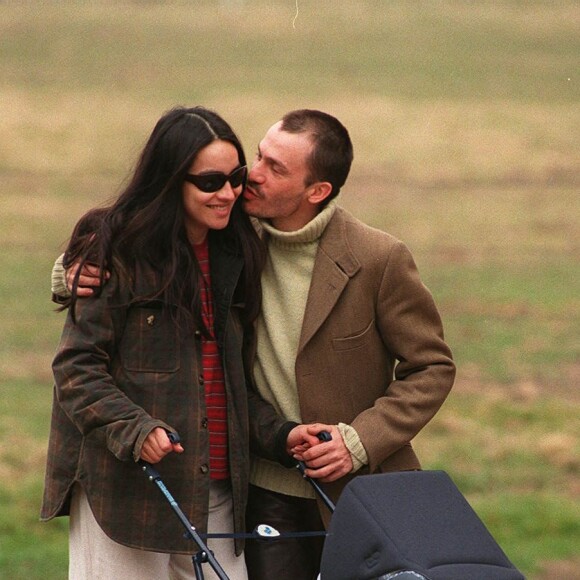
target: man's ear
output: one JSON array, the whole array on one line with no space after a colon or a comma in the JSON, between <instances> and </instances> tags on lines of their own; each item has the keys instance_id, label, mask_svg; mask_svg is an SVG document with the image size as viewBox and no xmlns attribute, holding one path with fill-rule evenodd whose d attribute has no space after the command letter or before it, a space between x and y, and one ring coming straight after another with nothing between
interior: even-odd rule
<instances>
[{"instance_id":1,"label":"man's ear","mask_svg":"<svg viewBox=\"0 0 580 580\"><path fill-rule=\"evenodd\" d=\"M324 200L331 194L332 190L332 186L330 182L316 182L309 187L308 199L311 204L316 205L320 204Z\"/></svg>"}]
</instances>

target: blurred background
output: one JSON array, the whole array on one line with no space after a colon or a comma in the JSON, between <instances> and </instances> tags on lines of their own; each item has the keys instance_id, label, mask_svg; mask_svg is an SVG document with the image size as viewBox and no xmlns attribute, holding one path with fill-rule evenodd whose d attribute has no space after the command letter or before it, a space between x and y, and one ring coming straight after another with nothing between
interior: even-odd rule
<instances>
[{"instance_id":1,"label":"blurred background","mask_svg":"<svg viewBox=\"0 0 580 580\"><path fill-rule=\"evenodd\" d=\"M157 119L171 106L201 104L215 109L234 125L251 159L265 130L288 110L303 107L324 109L344 121L355 144L355 163L340 202L361 219L404 240L412 250L424 280L436 298L459 369L456 386L440 413L414 443L426 468L447 470L512 561L531 579L580 578L579 454L580 298L580 5L577 1L361 0L352 3L326 0L75 1L0 1L0 293L3 309L0 344L0 578L59 580L67 577L67 519L40 525L38 517L43 481L52 388L51 362L64 319L50 302L50 271L75 222L87 209L115 197Z\"/></svg>"}]
</instances>

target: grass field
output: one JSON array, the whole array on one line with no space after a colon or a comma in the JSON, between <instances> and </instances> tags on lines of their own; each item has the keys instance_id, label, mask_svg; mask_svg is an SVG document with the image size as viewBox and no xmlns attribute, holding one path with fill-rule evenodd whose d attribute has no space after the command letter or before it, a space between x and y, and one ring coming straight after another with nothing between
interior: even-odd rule
<instances>
[{"instance_id":1,"label":"grass field","mask_svg":"<svg viewBox=\"0 0 580 580\"><path fill-rule=\"evenodd\" d=\"M580 300L580 33L580 7L576 1L416 1L242 0L135 2L0 2L0 226L3 318L0 330L0 577L18 580L66 578L67 521L38 524L52 385L50 364L63 320L48 301L50 268L81 213L115 194L158 116L174 104L203 104L219 111L236 127L250 157L265 130L287 110L307 106L335 113L349 128L355 147L355 163L341 202L360 218L403 239L412 249L424 279L436 297L459 368L457 385L438 416L415 441L425 467L447 470L514 563L532 580L580 578L579 454Z\"/></svg>"}]
</instances>

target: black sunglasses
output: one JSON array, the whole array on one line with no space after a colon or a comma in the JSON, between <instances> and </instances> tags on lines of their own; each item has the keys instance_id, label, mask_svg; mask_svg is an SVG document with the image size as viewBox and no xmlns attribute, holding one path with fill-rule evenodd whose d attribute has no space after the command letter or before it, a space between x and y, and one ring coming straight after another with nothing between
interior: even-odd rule
<instances>
[{"instance_id":1,"label":"black sunglasses","mask_svg":"<svg viewBox=\"0 0 580 580\"><path fill-rule=\"evenodd\" d=\"M188 174L183 178L194 185L203 192L210 193L216 192L223 188L228 181L234 189L245 184L247 176L247 166L243 165L235 169L228 175L222 172L210 172L202 174Z\"/></svg>"}]
</instances>

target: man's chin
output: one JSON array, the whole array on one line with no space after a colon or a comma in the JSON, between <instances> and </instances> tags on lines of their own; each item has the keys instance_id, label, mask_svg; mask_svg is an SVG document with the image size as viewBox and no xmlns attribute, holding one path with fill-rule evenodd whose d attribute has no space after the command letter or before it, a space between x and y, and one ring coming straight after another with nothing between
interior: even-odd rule
<instances>
[{"instance_id":1,"label":"man's chin","mask_svg":"<svg viewBox=\"0 0 580 580\"><path fill-rule=\"evenodd\" d=\"M251 188L247 188L244 192L242 199L242 208L250 216L262 219L270 217L265 210L267 209L264 202L263 198L255 194Z\"/></svg>"},{"instance_id":2,"label":"man's chin","mask_svg":"<svg viewBox=\"0 0 580 580\"><path fill-rule=\"evenodd\" d=\"M244 197L242 200L242 208L244 212L253 217L260 217L260 216L256 214L255 208L251 207L253 206L252 202L255 198L251 197L253 198L248 199Z\"/></svg>"}]
</instances>

